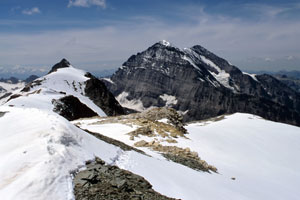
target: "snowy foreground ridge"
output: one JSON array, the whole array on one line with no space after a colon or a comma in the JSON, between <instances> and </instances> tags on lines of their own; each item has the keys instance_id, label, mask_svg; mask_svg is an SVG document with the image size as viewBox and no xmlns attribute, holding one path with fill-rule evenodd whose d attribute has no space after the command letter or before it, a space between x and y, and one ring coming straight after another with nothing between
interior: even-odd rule
<instances>
[{"instance_id":1,"label":"snowy foreground ridge","mask_svg":"<svg viewBox=\"0 0 300 200\"><path fill-rule=\"evenodd\" d=\"M76 127L59 115L33 108L18 108L2 106L0 112L6 112L0 119L1 132L0 137L0 195L1 199L74 199L71 173L84 166L85 161L94 159L96 155L109 164L113 164L145 177L153 186L155 190L170 197L185 199L280 199L298 199L299 195L300 176L299 172L300 164L299 153L300 133L298 127L267 121L256 116L245 114L236 114L227 116L224 120L190 124L186 127L189 132L188 139L180 138L175 145L186 147L198 152L201 157L218 168L219 174L199 172L178 164L166 160L153 152L151 157L131 151L124 152L117 147L99 140ZM135 128L123 125L112 124L108 125L89 126L94 131L98 131L105 135L109 135L124 142L129 143L125 133ZM88 123L82 120L83 124L88 128Z\"/></svg>"}]
</instances>

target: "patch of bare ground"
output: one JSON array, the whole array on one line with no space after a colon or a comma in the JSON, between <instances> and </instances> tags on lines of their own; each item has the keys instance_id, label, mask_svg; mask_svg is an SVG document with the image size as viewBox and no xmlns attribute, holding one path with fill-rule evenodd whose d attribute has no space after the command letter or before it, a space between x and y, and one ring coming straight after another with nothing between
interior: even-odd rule
<instances>
[{"instance_id":1,"label":"patch of bare ground","mask_svg":"<svg viewBox=\"0 0 300 200\"><path fill-rule=\"evenodd\" d=\"M76 174L73 181L74 185L74 193L76 199L85 200L130 200L175 200L175 199L167 197L153 190L152 186L147 180L140 176L126 170L121 169L115 166L106 165L105 162L98 158L96 158L95 162L89 163L86 165L87 169Z\"/></svg>"},{"instance_id":2,"label":"patch of bare ground","mask_svg":"<svg viewBox=\"0 0 300 200\"><path fill-rule=\"evenodd\" d=\"M159 152L166 158L172 161L186 166L193 169L202 171L207 172L213 172L217 173L217 168L211 165L210 165L199 157L197 152L191 151L190 148L182 148L174 146L165 146L161 145L158 141L154 141L148 142L142 140L133 144L137 147L147 147Z\"/></svg>"},{"instance_id":3,"label":"patch of bare ground","mask_svg":"<svg viewBox=\"0 0 300 200\"><path fill-rule=\"evenodd\" d=\"M217 173L217 168L209 164L198 156L198 153L192 151L188 148L182 148L174 146L164 146L159 142L166 142L170 144L178 143L176 139L180 137L187 138L186 135L187 132L182 121L182 116L173 109L169 108L154 108L141 113L137 113L113 117L98 118L97 122L93 122L89 125L95 125L113 123L120 123L132 126L137 126L138 128L128 133L129 139L136 141L134 145L136 147L147 147L162 154L167 159L186 166L192 169L207 172L213 172ZM131 147L123 143L105 136L85 130L86 131L102 140L120 147L124 150L132 150ZM143 140L140 140L140 136L146 136L153 139L153 142L147 142ZM224 115L215 119L216 120L220 120L224 118ZM80 122L75 122L76 125L81 126ZM134 151L139 151L135 147ZM92 120L96 118L88 118Z\"/></svg>"},{"instance_id":4,"label":"patch of bare ground","mask_svg":"<svg viewBox=\"0 0 300 200\"><path fill-rule=\"evenodd\" d=\"M182 116L177 113L175 109L169 108L154 108L140 113L135 113L127 115L123 115L115 117L100 118L100 120L91 124L91 125L113 123L120 123L130 125L135 125L139 127L135 130L129 133L130 139L133 140L140 135L144 135L149 137L160 136L164 138L168 141L175 142L169 138L185 137L186 132L187 132L182 121L183 120ZM162 119L166 119L168 123L161 122Z\"/></svg>"}]
</instances>

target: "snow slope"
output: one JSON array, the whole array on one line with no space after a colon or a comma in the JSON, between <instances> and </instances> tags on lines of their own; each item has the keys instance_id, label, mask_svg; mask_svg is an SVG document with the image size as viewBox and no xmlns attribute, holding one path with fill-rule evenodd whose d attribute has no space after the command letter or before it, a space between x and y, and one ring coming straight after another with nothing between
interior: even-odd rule
<instances>
[{"instance_id":1,"label":"snow slope","mask_svg":"<svg viewBox=\"0 0 300 200\"><path fill-rule=\"evenodd\" d=\"M15 83L0 82L0 98L6 94L9 93L16 93L20 92L21 89L25 86L25 82L21 82L20 80L20 82L13 84ZM8 99L7 98L3 98L1 99L0 100L0 105L2 105L4 101Z\"/></svg>"},{"instance_id":2,"label":"snow slope","mask_svg":"<svg viewBox=\"0 0 300 200\"><path fill-rule=\"evenodd\" d=\"M25 86L25 82L21 82L21 80L19 83L15 83L15 84L12 83L0 82L0 87L6 90L5 92L12 92L16 90ZM0 95L2 94L1 92Z\"/></svg>"},{"instance_id":3,"label":"snow slope","mask_svg":"<svg viewBox=\"0 0 300 200\"><path fill-rule=\"evenodd\" d=\"M0 118L0 125L1 129L0 136L0 197L7 200L12 199L73 199L71 172L84 165L85 161L94 159L95 155L100 157L109 163L115 156L119 150L118 148L98 140L81 130L72 125L68 121L56 114L33 108L16 108L1 106L0 112L7 112L4 116Z\"/></svg>"},{"instance_id":4,"label":"snow slope","mask_svg":"<svg viewBox=\"0 0 300 200\"><path fill-rule=\"evenodd\" d=\"M200 122L187 125L186 127L189 133L186 138L177 138L177 143L171 144L184 148L189 147L192 151L196 151L202 159L218 168L219 174L211 174L195 171L185 167L180 167L176 164L168 162L161 166L157 165L165 159L153 151L150 155L159 160L151 161L151 166L147 166L140 163L131 163L119 165L124 168L143 176L153 185L154 189L163 194L173 197L192 200L197 199L208 199L212 200L229 199L234 199L238 200L245 199L254 199L258 200L273 199L286 199L295 200L299 198L300 173L299 175L300 163L300 158L297 156L300 152L300 129L294 126L268 121L254 115L237 113L226 117L222 120ZM132 130L129 126L124 125L108 124L93 124L84 120L80 120L81 126L92 131L120 140L129 145L132 145L138 140L132 141L126 133ZM140 136L139 140L150 141L154 139L146 136ZM162 142L161 144L170 145L170 144ZM148 149L147 154L152 151ZM169 186L167 190L166 185Z\"/></svg>"}]
</instances>

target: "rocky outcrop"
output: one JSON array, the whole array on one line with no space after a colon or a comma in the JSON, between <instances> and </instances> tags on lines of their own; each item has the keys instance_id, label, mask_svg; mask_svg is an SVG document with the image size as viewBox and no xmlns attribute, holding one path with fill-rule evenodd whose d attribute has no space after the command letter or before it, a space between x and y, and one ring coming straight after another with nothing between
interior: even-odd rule
<instances>
[{"instance_id":1,"label":"rocky outcrop","mask_svg":"<svg viewBox=\"0 0 300 200\"><path fill-rule=\"evenodd\" d=\"M140 113L136 113L114 117L101 118L101 121L95 123L103 124L108 123L119 123L131 125L137 125L139 128L129 133L128 134L132 140L133 140L140 135L150 136L153 137L158 135L163 138L167 141L170 139L180 137L184 137L187 131L184 127L183 119L181 115L171 108L167 108L154 108L144 111Z\"/></svg>"},{"instance_id":2,"label":"rocky outcrop","mask_svg":"<svg viewBox=\"0 0 300 200\"><path fill-rule=\"evenodd\" d=\"M49 74L54 72L58 70L57 69L70 67L71 65L69 61L67 61L64 57L59 63L55 64L52 68L48 73Z\"/></svg>"},{"instance_id":3,"label":"rocky outcrop","mask_svg":"<svg viewBox=\"0 0 300 200\"><path fill-rule=\"evenodd\" d=\"M174 146L167 146L161 145L158 141L154 141L148 142L147 142L143 140L136 142L134 145L137 147L147 147L159 152L167 159L172 161L186 166L195 170L197 170L207 172L213 172L217 173L217 168L211 165L210 165L199 157L197 152L192 151L188 148L183 149L183 148L178 147Z\"/></svg>"},{"instance_id":4,"label":"rocky outcrop","mask_svg":"<svg viewBox=\"0 0 300 200\"><path fill-rule=\"evenodd\" d=\"M61 99L56 100L54 99L53 98L52 103L54 106L54 107L53 111L56 112L70 121L73 120L77 120L75 119L90 117L97 116L97 113L96 113L87 106L81 102L80 101L78 98L71 95L60 98Z\"/></svg>"},{"instance_id":5,"label":"rocky outcrop","mask_svg":"<svg viewBox=\"0 0 300 200\"><path fill-rule=\"evenodd\" d=\"M85 82L85 87L84 91L86 96L88 97L109 116L113 116L125 114L125 112L122 107L112 94L107 88L103 82L89 73L85 75L90 79Z\"/></svg>"},{"instance_id":6,"label":"rocky outcrop","mask_svg":"<svg viewBox=\"0 0 300 200\"><path fill-rule=\"evenodd\" d=\"M169 200L174 199L165 196L153 190L152 185L146 180L144 178L126 170L121 169L115 166L106 165L105 162L98 158L93 162L86 165L87 169L82 171L75 175L73 182L74 182L74 193L76 199L85 200L123 200L127 199L134 200Z\"/></svg>"},{"instance_id":7,"label":"rocky outcrop","mask_svg":"<svg viewBox=\"0 0 300 200\"><path fill-rule=\"evenodd\" d=\"M46 79L37 79L39 80L35 80L33 81L28 83L21 91L22 92L29 92L31 89L32 88L36 87L34 86L38 86L42 85L42 82Z\"/></svg>"},{"instance_id":8,"label":"rocky outcrop","mask_svg":"<svg viewBox=\"0 0 300 200\"><path fill-rule=\"evenodd\" d=\"M7 112L0 112L0 118L4 116Z\"/></svg>"},{"instance_id":9,"label":"rocky outcrop","mask_svg":"<svg viewBox=\"0 0 300 200\"><path fill-rule=\"evenodd\" d=\"M161 42L153 45L145 51L132 56L114 73L109 81L104 80L108 88L117 98L124 107L136 108L139 103L143 109L154 107L162 107L166 106L182 112L184 121L199 120L217 116L223 114L239 112L250 113L258 115L270 120L282 122L300 126L300 99L299 94L282 84L272 77L250 75L242 72L236 67L202 47L198 45L193 47L182 50L166 43Z\"/></svg>"}]
</instances>

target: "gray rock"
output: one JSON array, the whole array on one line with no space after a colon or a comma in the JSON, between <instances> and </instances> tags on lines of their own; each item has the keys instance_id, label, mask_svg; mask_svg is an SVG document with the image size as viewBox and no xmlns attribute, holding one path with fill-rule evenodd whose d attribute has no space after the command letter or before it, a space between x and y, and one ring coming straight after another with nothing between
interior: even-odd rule
<instances>
[{"instance_id":1,"label":"gray rock","mask_svg":"<svg viewBox=\"0 0 300 200\"><path fill-rule=\"evenodd\" d=\"M53 72L57 71L57 69L70 67L70 65L69 61L67 61L64 57L59 63L55 64L52 68L48 73L49 74Z\"/></svg>"},{"instance_id":2,"label":"gray rock","mask_svg":"<svg viewBox=\"0 0 300 200\"><path fill-rule=\"evenodd\" d=\"M0 112L0 118L4 116L7 112Z\"/></svg>"},{"instance_id":3,"label":"gray rock","mask_svg":"<svg viewBox=\"0 0 300 200\"><path fill-rule=\"evenodd\" d=\"M125 114L125 112L121 105L119 103L115 98L112 93L108 90L103 82L95 77L89 73L85 75L90 78L90 79L85 82L85 95L88 97L109 116L113 116Z\"/></svg>"},{"instance_id":4,"label":"gray rock","mask_svg":"<svg viewBox=\"0 0 300 200\"><path fill-rule=\"evenodd\" d=\"M129 199L152 200L169 200L173 199L162 195L152 189L152 185L146 180L142 177L132 173L126 170L123 170L115 166L105 165L102 160L100 164L98 161L102 159L97 158L97 162L91 163L87 165L87 169L76 174L73 181L74 183L74 190L75 198L80 200L84 199L93 200L120 200Z\"/></svg>"}]
</instances>

